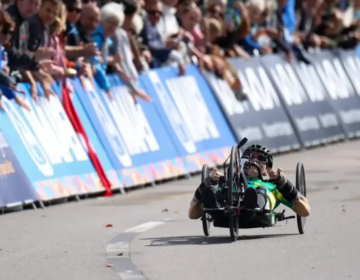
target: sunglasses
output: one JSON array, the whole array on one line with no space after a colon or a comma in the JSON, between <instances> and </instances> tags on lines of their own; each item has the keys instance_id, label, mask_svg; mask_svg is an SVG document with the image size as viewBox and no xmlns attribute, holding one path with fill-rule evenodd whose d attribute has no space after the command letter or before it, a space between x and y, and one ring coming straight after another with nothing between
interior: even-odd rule
<instances>
[{"instance_id":1,"label":"sunglasses","mask_svg":"<svg viewBox=\"0 0 360 280\"><path fill-rule=\"evenodd\" d=\"M256 160L263 163L267 163L267 159L264 155L257 153L252 153L250 156L250 160Z\"/></svg>"},{"instance_id":2,"label":"sunglasses","mask_svg":"<svg viewBox=\"0 0 360 280\"><path fill-rule=\"evenodd\" d=\"M81 13L82 9L74 7L68 7L67 10L68 12L72 12Z\"/></svg>"}]
</instances>

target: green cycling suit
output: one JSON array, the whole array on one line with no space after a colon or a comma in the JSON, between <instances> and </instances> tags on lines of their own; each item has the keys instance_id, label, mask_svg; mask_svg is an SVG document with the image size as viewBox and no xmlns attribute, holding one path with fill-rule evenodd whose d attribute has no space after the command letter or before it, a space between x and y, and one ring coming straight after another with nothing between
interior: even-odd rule
<instances>
[{"instance_id":1,"label":"green cycling suit","mask_svg":"<svg viewBox=\"0 0 360 280\"><path fill-rule=\"evenodd\" d=\"M294 204L288 201L287 201L277 189L275 185L269 182L264 182L259 179L247 178L249 188L256 188L260 186L264 187L266 189L267 193L267 198L269 205L269 209L272 211L276 209L280 204L282 204L292 209L293 209Z\"/></svg>"}]
</instances>

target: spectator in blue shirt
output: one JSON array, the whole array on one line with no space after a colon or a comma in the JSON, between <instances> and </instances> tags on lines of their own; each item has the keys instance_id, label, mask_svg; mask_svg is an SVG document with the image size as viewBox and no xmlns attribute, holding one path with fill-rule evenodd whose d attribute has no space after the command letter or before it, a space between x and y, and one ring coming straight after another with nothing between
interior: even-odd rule
<instances>
[{"instance_id":1,"label":"spectator in blue shirt","mask_svg":"<svg viewBox=\"0 0 360 280\"><path fill-rule=\"evenodd\" d=\"M110 38L114 35L117 29L123 24L124 18L123 8L122 5L112 2L110 2L104 6L101 10L101 24L99 24L96 30L92 34L92 38L93 42L95 42L98 49L101 53L101 56L93 57L92 61L95 68L94 79L98 82L99 86L111 96L110 84L107 78L106 74L108 55L108 50L112 42Z\"/></svg>"}]
</instances>

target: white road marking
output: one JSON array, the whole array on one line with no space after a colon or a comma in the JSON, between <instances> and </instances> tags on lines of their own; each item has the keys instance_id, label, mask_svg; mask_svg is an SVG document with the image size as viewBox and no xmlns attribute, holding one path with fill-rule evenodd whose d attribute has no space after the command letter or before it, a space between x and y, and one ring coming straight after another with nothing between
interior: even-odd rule
<instances>
[{"instance_id":1,"label":"white road marking","mask_svg":"<svg viewBox=\"0 0 360 280\"><path fill-rule=\"evenodd\" d=\"M119 258L128 257L130 249L130 244L128 243L122 242L118 242L116 243L108 244L106 248L107 258ZM119 255L120 254L122 255Z\"/></svg>"},{"instance_id":2,"label":"white road marking","mask_svg":"<svg viewBox=\"0 0 360 280\"><path fill-rule=\"evenodd\" d=\"M139 233L144 232L151 229L161 225L165 223L166 222L156 221L150 221L152 222L148 222L129 229L123 232L134 232Z\"/></svg>"},{"instance_id":3,"label":"white road marking","mask_svg":"<svg viewBox=\"0 0 360 280\"><path fill-rule=\"evenodd\" d=\"M142 279L147 280L147 278L143 275L139 274L135 274L131 271L127 270L126 271L120 272L119 275L122 279L126 280L131 279Z\"/></svg>"}]
</instances>

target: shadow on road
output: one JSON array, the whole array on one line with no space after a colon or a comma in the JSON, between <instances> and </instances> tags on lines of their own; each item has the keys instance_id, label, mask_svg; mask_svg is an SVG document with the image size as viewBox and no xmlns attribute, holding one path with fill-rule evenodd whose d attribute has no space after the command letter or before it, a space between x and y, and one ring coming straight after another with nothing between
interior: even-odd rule
<instances>
[{"instance_id":1,"label":"shadow on road","mask_svg":"<svg viewBox=\"0 0 360 280\"><path fill-rule=\"evenodd\" d=\"M159 247L166 246L187 245L208 245L223 244L232 243L232 242L229 236L216 236L212 237L196 236L174 236L172 237L163 237L145 238L140 240L150 240L151 244L147 245L147 247ZM289 236L298 235L299 234L269 234L267 235L249 235L239 236L238 241L247 240L261 239L266 238L276 238Z\"/></svg>"}]
</instances>

